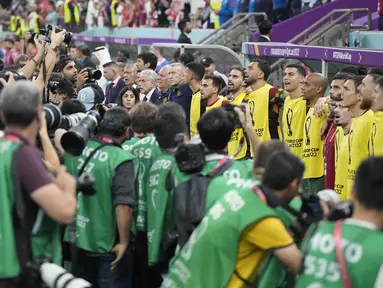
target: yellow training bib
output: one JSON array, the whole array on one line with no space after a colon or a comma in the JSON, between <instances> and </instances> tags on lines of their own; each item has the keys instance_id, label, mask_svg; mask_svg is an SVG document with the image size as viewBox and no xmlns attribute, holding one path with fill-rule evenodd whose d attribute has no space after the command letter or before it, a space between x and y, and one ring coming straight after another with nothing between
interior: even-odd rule
<instances>
[{"instance_id":1,"label":"yellow training bib","mask_svg":"<svg viewBox=\"0 0 383 288\"><path fill-rule=\"evenodd\" d=\"M352 119L350 134L348 144L349 153L348 170L348 195L351 195L351 190L355 180L356 172L361 162L366 159L369 155L369 141L371 134L374 117L372 110L369 110L360 116Z\"/></svg>"},{"instance_id":2,"label":"yellow training bib","mask_svg":"<svg viewBox=\"0 0 383 288\"><path fill-rule=\"evenodd\" d=\"M347 184L347 178L348 174L347 170L349 154L348 145L349 135L351 134L344 135L342 128L338 127L337 132L339 131L343 132L340 134L343 134L341 142L339 144L339 150L337 154L336 160L335 179L335 185L334 190L339 196L341 201L349 200L347 193L348 193Z\"/></svg>"},{"instance_id":3,"label":"yellow training bib","mask_svg":"<svg viewBox=\"0 0 383 288\"><path fill-rule=\"evenodd\" d=\"M247 143L244 138L244 132L242 128L241 129L237 129L233 132L230 140L228 144L228 155L234 157L235 155L235 160L243 159L246 155L247 149ZM230 104L234 105L238 105L242 104L243 100L246 96L246 92L244 90L242 93L232 100L231 99ZM236 156L242 140L243 144L242 147L240 151Z\"/></svg>"},{"instance_id":4,"label":"yellow training bib","mask_svg":"<svg viewBox=\"0 0 383 288\"><path fill-rule=\"evenodd\" d=\"M190 110L190 137L192 137L198 134L197 124L200 118L201 110L201 95L200 91L197 91L196 93L192 95Z\"/></svg>"},{"instance_id":5,"label":"yellow training bib","mask_svg":"<svg viewBox=\"0 0 383 288\"><path fill-rule=\"evenodd\" d=\"M271 139L269 129L269 90L274 87L266 83L264 86L246 96L245 100L248 102L249 107L253 120L253 126L256 131L257 135L262 142Z\"/></svg>"},{"instance_id":6,"label":"yellow training bib","mask_svg":"<svg viewBox=\"0 0 383 288\"><path fill-rule=\"evenodd\" d=\"M212 109L221 107L222 106L222 102L227 100L226 97L221 97L223 98L218 98L218 100L211 105L208 105L206 108L206 112Z\"/></svg>"},{"instance_id":7,"label":"yellow training bib","mask_svg":"<svg viewBox=\"0 0 383 288\"><path fill-rule=\"evenodd\" d=\"M372 128L372 131L370 139L370 146L369 144L370 151L370 155L378 156L382 156L383 154L383 111L379 111L374 113L374 120Z\"/></svg>"},{"instance_id":8,"label":"yellow training bib","mask_svg":"<svg viewBox=\"0 0 383 288\"><path fill-rule=\"evenodd\" d=\"M338 160L339 152L344 135L344 131L342 127L337 127L335 138L335 168Z\"/></svg>"},{"instance_id":9,"label":"yellow training bib","mask_svg":"<svg viewBox=\"0 0 383 288\"><path fill-rule=\"evenodd\" d=\"M306 101L301 97L297 99L291 99L290 96L287 96L284 104L282 120L282 126L284 139L284 143L289 147L291 152L298 157L302 157L302 146L304 134L304 126L306 115Z\"/></svg>"},{"instance_id":10,"label":"yellow training bib","mask_svg":"<svg viewBox=\"0 0 383 288\"><path fill-rule=\"evenodd\" d=\"M314 108L310 108L308 112L304 123L303 132L304 132L303 143L302 160L305 164L305 168L304 179L317 178L324 176L324 142L320 136L320 130L325 120L326 122L328 111L328 107L329 106L325 105L325 113L321 117L313 116Z\"/></svg>"}]
</instances>

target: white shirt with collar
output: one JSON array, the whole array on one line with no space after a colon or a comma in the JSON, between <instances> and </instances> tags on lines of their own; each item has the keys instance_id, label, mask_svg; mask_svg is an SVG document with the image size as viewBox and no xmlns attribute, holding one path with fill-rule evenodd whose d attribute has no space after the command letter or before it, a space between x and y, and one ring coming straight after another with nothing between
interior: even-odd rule
<instances>
[{"instance_id":1,"label":"white shirt with collar","mask_svg":"<svg viewBox=\"0 0 383 288\"><path fill-rule=\"evenodd\" d=\"M155 86L154 88L147 93L143 98L141 101L146 98L147 99L146 102L149 102L153 93L156 88Z\"/></svg>"},{"instance_id":2,"label":"white shirt with collar","mask_svg":"<svg viewBox=\"0 0 383 288\"><path fill-rule=\"evenodd\" d=\"M269 36L265 35L260 35L260 36L265 38L269 41L271 42L271 40Z\"/></svg>"}]
</instances>

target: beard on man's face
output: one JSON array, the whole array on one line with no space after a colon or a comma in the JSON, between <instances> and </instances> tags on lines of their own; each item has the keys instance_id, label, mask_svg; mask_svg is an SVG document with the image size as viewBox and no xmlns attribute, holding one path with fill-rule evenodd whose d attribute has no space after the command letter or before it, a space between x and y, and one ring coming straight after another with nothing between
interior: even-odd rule
<instances>
[{"instance_id":1,"label":"beard on man's face","mask_svg":"<svg viewBox=\"0 0 383 288\"><path fill-rule=\"evenodd\" d=\"M371 98L363 98L361 102L360 107L362 110L366 110L371 109L373 103L373 99Z\"/></svg>"}]
</instances>

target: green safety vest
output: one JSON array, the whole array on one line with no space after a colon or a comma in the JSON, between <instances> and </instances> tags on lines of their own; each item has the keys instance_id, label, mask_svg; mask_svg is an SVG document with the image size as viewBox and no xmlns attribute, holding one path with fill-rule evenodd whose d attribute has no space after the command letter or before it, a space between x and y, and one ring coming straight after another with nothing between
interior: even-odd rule
<instances>
[{"instance_id":1,"label":"green safety vest","mask_svg":"<svg viewBox=\"0 0 383 288\"><path fill-rule=\"evenodd\" d=\"M162 285L161 288L178 287L186 288L205 287L213 288L216 287L226 287L235 271L235 267L237 258L237 251L241 233L248 227L267 217L271 217L275 216L275 212L262 202L262 201L252 189L231 187L229 190L227 186L224 182L220 190L227 191L211 208L200 224L193 232L188 242L182 249L173 259L169 269L169 272Z\"/></svg>"},{"instance_id":2,"label":"green safety vest","mask_svg":"<svg viewBox=\"0 0 383 288\"><path fill-rule=\"evenodd\" d=\"M142 138L134 137L129 140L125 140L127 141L123 142L122 147L124 150L131 151L132 146Z\"/></svg>"},{"instance_id":3,"label":"green safety vest","mask_svg":"<svg viewBox=\"0 0 383 288\"><path fill-rule=\"evenodd\" d=\"M147 213L148 247L148 262L150 266L161 260L162 252L162 242L166 232L170 227L170 205L169 192L166 187L167 176L175 161L175 158L170 153L163 152L154 162L149 172L147 187L147 191L149 191L149 197L147 203Z\"/></svg>"},{"instance_id":4,"label":"green safety vest","mask_svg":"<svg viewBox=\"0 0 383 288\"><path fill-rule=\"evenodd\" d=\"M138 160L135 164L135 169L137 172L136 182L136 186L138 190L137 205L135 211L135 219L136 227L137 231L142 231L147 232L147 200L150 193L147 189L146 184L149 180L149 172L155 159L161 154L161 151L156 140L154 135L150 134L136 142L131 148L132 154L136 156Z\"/></svg>"},{"instance_id":5,"label":"green safety vest","mask_svg":"<svg viewBox=\"0 0 383 288\"><path fill-rule=\"evenodd\" d=\"M233 165L227 170L222 175L229 178L238 178L247 179L252 177L253 169L252 165L252 161L244 160L238 160L240 161L235 161ZM221 158L226 157L225 155L217 154L211 154L206 157L206 162L200 173L205 176L208 175L217 164ZM178 173L178 167L174 167L172 170L172 175L174 180L174 185L176 186L183 182L187 181L190 177L184 173ZM173 176L174 172L178 176Z\"/></svg>"},{"instance_id":6,"label":"green safety vest","mask_svg":"<svg viewBox=\"0 0 383 288\"><path fill-rule=\"evenodd\" d=\"M21 146L21 142L17 142L4 138L0 138L0 192L0 210L1 214L0 219L0 253L1 257L0 266L0 279L17 277L20 273L20 267L17 254L14 234L12 213L14 201L14 180L12 174L12 165L14 152Z\"/></svg>"},{"instance_id":7,"label":"green safety vest","mask_svg":"<svg viewBox=\"0 0 383 288\"><path fill-rule=\"evenodd\" d=\"M80 192L77 198L78 203L76 219L76 226L77 238L76 243L79 248L96 253L103 253L111 251L115 242L117 230L115 212L112 199L112 182L116 168L123 162L130 161L134 159L133 155L117 146L107 145L96 152L85 168L83 172L92 175L95 179L94 187L96 191L95 195L89 196L84 195ZM76 177L86 159L94 149L101 145L98 141L89 140L81 156L76 157L68 154L64 155L65 164L69 173ZM69 229L67 229L64 240L69 241Z\"/></svg>"},{"instance_id":8,"label":"green safety vest","mask_svg":"<svg viewBox=\"0 0 383 288\"><path fill-rule=\"evenodd\" d=\"M351 223L352 219L346 219L341 228L343 257L347 267L347 271L352 287L379 287L374 285L378 277L381 277L382 272L380 271L383 266L383 250L381 249L383 241L383 235L381 231L371 229L356 223ZM323 288L327 287L336 288L343 288L344 286L336 255L334 241L334 232L335 222L321 222L313 234L309 231L306 235L312 235L309 239L304 240L302 251L305 251L307 245L309 245L307 253L304 258L304 266L297 280L295 287L300 288Z\"/></svg>"}]
</instances>

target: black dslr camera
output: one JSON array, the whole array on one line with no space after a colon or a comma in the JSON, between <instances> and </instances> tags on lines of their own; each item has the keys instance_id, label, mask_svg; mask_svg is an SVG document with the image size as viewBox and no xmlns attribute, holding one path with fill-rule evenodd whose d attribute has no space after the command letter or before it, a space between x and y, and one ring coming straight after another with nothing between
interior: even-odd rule
<instances>
[{"instance_id":1,"label":"black dslr camera","mask_svg":"<svg viewBox=\"0 0 383 288\"><path fill-rule=\"evenodd\" d=\"M99 70L88 68L86 68L88 74L88 78L87 83L95 83L95 81L101 79L102 75L102 72Z\"/></svg>"},{"instance_id":2,"label":"black dslr camera","mask_svg":"<svg viewBox=\"0 0 383 288\"><path fill-rule=\"evenodd\" d=\"M184 141L184 134L180 134L176 136L176 143L178 143L176 151L174 157L175 155L176 162L180 171L186 174L192 174L201 171L205 164L205 146L201 143L194 143L190 142L186 143Z\"/></svg>"},{"instance_id":3,"label":"black dslr camera","mask_svg":"<svg viewBox=\"0 0 383 288\"><path fill-rule=\"evenodd\" d=\"M39 33L32 33L31 38L33 40L36 34L42 35L40 36L40 40L47 42L47 43L51 43L51 38L52 30L55 29L55 32L58 33L62 31L62 29L57 28L59 27L54 27L51 25L47 25L47 26L46 30L42 29L39 29ZM65 34L64 43L68 45L71 42L72 38L72 33L70 32L66 32Z\"/></svg>"},{"instance_id":4,"label":"black dslr camera","mask_svg":"<svg viewBox=\"0 0 383 288\"><path fill-rule=\"evenodd\" d=\"M246 108L242 106L238 106L227 103L226 103L221 106L228 114L230 118L234 123L234 125L235 129L242 128L243 128L238 115L236 111L233 109L236 107L240 108L244 113L246 112L245 109Z\"/></svg>"}]
</instances>

